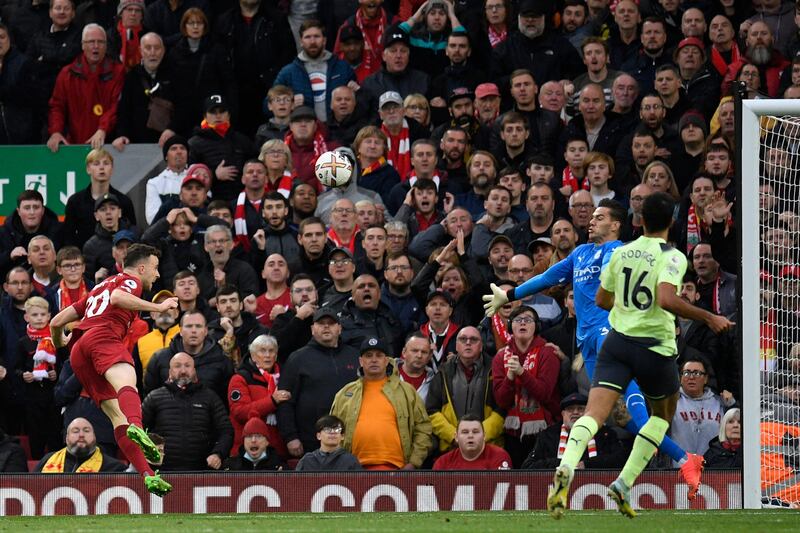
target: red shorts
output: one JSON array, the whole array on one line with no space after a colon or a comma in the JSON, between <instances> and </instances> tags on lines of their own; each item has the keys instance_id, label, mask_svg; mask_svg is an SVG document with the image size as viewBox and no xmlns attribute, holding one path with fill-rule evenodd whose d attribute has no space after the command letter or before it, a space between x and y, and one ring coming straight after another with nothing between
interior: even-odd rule
<instances>
[{"instance_id":1,"label":"red shorts","mask_svg":"<svg viewBox=\"0 0 800 533\"><path fill-rule=\"evenodd\" d=\"M117 393L104 376L105 372L113 365L120 362L134 365L132 357L122 342L116 339L109 337L108 333L98 328L93 328L83 334L72 347L70 359L72 369L88 394L99 406L103 400L117 399Z\"/></svg>"}]
</instances>

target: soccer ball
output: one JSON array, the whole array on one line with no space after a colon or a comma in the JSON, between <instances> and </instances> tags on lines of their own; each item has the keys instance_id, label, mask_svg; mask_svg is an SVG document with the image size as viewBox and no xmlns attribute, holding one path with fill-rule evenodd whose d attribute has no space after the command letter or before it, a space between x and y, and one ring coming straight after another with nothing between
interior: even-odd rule
<instances>
[{"instance_id":1,"label":"soccer ball","mask_svg":"<svg viewBox=\"0 0 800 533\"><path fill-rule=\"evenodd\" d=\"M318 180L326 187L339 187L347 184L353 172L353 167L351 161L341 153L334 151L329 151L322 154L317 160L315 166L315 174Z\"/></svg>"}]
</instances>

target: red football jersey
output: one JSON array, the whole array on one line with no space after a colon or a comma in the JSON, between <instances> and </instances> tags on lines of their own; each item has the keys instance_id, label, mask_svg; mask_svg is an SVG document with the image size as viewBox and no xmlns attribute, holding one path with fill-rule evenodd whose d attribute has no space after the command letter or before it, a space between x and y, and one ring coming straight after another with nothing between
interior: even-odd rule
<instances>
[{"instance_id":1,"label":"red football jersey","mask_svg":"<svg viewBox=\"0 0 800 533\"><path fill-rule=\"evenodd\" d=\"M459 449L457 448L446 453L438 458L433 465L433 470L506 470L511 469L511 460L509 455L503 448L493 445L487 443L482 453L474 461L466 461L461 454Z\"/></svg>"},{"instance_id":2,"label":"red football jersey","mask_svg":"<svg viewBox=\"0 0 800 533\"><path fill-rule=\"evenodd\" d=\"M92 328L101 327L107 330L111 336L121 341L126 337L137 312L123 309L110 304L111 294L115 289L123 290L137 297L141 297L142 291L142 285L139 279L124 273L121 273L108 278L96 286L83 298L72 305L82 319L76 329L86 331Z\"/></svg>"}]
</instances>

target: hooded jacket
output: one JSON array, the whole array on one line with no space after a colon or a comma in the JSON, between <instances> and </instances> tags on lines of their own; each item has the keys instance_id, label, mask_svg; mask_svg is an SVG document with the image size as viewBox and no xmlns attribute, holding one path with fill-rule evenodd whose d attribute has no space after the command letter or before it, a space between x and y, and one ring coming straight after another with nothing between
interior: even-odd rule
<instances>
[{"instance_id":1,"label":"hooded jacket","mask_svg":"<svg viewBox=\"0 0 800 533\"><path fill-rule=\"evenodd\" d=\"M413 387L400 379L399 374L394 373L394 365L390 362L387 368L388 379L381 390L395 410L397 427L405 461L420 469L431 448L432 426L425 409L424 403ZM343 448L351 450L363 398L364 382L363 372L359 369L359 378L342 388L335 396L331 410L331 414L343 420L345 425Z\"/></svg>"},{"instance_id":2,"label":"hooded jacket","mask_svg":"<svg viewBox=\"0 0 800 533\"><path fill-rule=\"evenodd\" d=\"M707 451L710 441L719 434L720 421L725 411L719 396L707 387L699 398L692 398L685 393L683 387L681 387L675 414L670 424L670 436L681 447L688 452L702 455Z\"/></svg>"}]
</instances>

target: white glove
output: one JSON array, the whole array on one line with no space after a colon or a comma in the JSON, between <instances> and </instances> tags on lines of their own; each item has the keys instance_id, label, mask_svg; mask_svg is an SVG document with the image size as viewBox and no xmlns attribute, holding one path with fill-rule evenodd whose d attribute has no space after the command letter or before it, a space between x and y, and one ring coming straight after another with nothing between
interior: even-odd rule
<instances>
[{"instance_id":1,"label":"white glove","mask_svg":"<svg viewBox=\"0 0 800 533\"><path fill-rule=\"evenodd\" d=\"M485 315L488 317L492 317L501 307L509 302L506 292L493 283L490 286L492 291L492 295L484 295L482 298L484 302Z\"/></svg>"}]
</instances>

